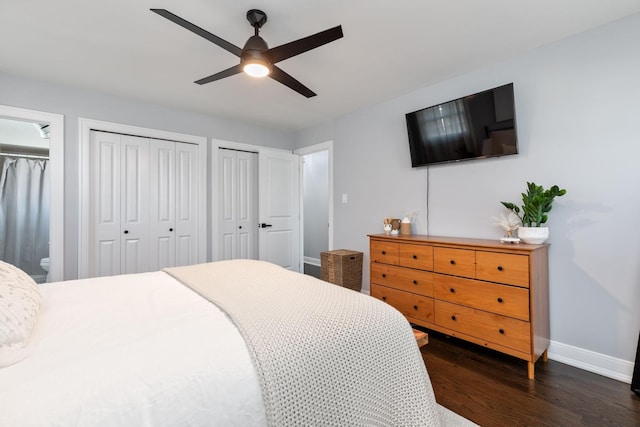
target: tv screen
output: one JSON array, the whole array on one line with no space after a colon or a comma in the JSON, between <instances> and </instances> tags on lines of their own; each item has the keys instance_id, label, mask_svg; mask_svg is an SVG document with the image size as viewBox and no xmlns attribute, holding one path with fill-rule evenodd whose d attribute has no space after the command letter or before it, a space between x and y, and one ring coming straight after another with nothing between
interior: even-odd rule
<instances>
[{"instance_id":1,"label":"tv screen","mask_svg":"<svg viewBox=\"0 0 640 427\"><path fill-rule=\"evenodd\" d=\"M513 86L512 83L406 114L406 119L412 163L412 167L466 160L518 154Z\"/></svg>"}]
</instances>

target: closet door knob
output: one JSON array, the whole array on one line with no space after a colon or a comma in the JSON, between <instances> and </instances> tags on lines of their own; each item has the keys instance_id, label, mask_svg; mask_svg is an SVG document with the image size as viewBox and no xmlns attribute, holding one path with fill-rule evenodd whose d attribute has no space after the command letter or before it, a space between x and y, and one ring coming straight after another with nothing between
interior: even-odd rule
<instances>
[{"instance_id":1,"label":"closet door knob","mask_svg":"<svg viewBox=\"0 0 640 427\"><path fill-rule=\"evenodd\" d=\"M237 227L240 229L242 229L242 226Z\"/></svg>"},{"instance_id":2,"label":"closet door knob","mask_svg":"<svg viewBox=\"0 0 640 427\"><path fill-rule=\"evenodd\" d=\"M173 232L173 228L169 228L169 232Z\"/></svg>"},{"instance_id":3,"label":"closet door knob","mask_svg":"<svg viewBox=\"0 0 640 427\"><path fill-rule=\"evenodd\" d=\"M124 234L128 234L130 232L128 230L124 230Z\"/></svg>"}]
</instances>

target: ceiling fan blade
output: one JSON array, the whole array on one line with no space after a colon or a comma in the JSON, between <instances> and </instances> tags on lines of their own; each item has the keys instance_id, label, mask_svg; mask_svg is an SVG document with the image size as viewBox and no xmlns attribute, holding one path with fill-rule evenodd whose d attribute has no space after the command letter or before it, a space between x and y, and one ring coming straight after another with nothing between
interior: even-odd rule
<instances>
[{"instance_id":1,"label":"ceiling fan blade","mask_svg":"<svg viewBox=\"0 0 640 427\"><path fill-rule=\"evenodd\" d=\"M335 27L303 38L269 49L268 53L270 54L273 64L300 54L336 40L343 37L343 33L340 25Z\"/></svg>"},{"instance_id":2,"label":"ceiling fan blade","mask_svg":"<svg viewBox=\"0 0 640 427\"><path fill-rule=\"evenodd\" d=\"M242 72L242 68L241 63L237 65L232 67L212 75L201 79L194 82L194 83L202 85L208 83L228 77Z\"/></svg>"},{"instance_id":3,"label":"ceiling fan blade","mask_svg":"<svg viewBox=\"0 0 640 427\"><path fill-rule=\"evenodd\" d=\"M308 98L316 96L316 94L297 80L285 72L277 66L273 65L272 70L269 76L275 80L283 84L293 90Z\"/></svg>"},{"instance_id":4,"label":"ceiling fan blade","mask_svg":"<svg viewBox=\"0 0 640 427\"><path fill-rule=\"evenodd\" d=\"M167 19L200 36L208 40L238 57L240 57L242 53L242 49L211 33L181 18L165 9L150 9L150 10Z\"/></svg>"}]
</instances>

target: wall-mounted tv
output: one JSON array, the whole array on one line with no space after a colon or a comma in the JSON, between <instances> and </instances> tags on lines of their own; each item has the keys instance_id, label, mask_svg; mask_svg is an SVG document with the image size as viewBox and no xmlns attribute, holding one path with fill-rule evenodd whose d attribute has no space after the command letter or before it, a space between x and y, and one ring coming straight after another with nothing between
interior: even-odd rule
<instances>
[{"instance_id":1,"label":"wall-mounted tv","mask_svg":"<svg viewBox=\"0 0 640 427\"><path fill-rule=\"evenodd\" d=\"M406 119L411 157L413 167L424 166L434 164L518 154L513 83L498 87L406 114Z\"/></svg>"}]
</instances>

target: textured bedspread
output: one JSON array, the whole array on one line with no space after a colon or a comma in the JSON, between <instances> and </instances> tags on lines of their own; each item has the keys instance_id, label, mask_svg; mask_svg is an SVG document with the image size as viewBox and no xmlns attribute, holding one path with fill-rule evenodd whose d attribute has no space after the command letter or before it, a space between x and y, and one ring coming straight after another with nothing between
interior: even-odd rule
<instances>
[{"instance_id":1,"label":"textured bedspread","mask_svg":"<svg viewBox=\"0 0 640 427\"><path fill-rule=\"evenodd\" d=\"M260 261L234 260L164 270L225 311L243 335L256 368L263 397L268 424L272 426L307 425L392 426L422 426L439 425L438 411L430 382L409 324L400 313L381 302L362 294Z\"/></svg>"}]
</instances>

